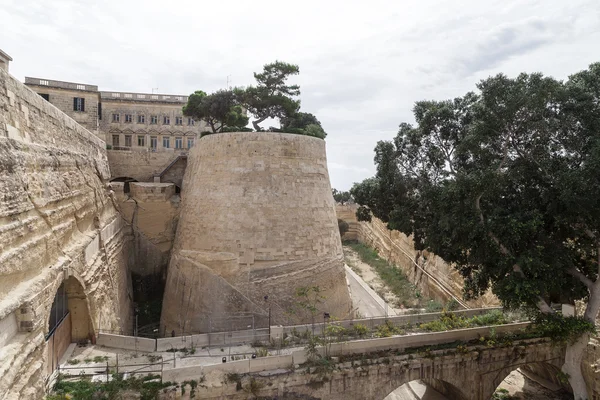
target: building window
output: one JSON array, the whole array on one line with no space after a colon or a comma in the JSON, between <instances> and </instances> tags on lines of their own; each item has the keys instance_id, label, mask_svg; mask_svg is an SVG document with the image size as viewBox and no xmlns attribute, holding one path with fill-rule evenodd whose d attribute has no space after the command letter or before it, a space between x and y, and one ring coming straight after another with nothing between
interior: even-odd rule
<instances>
[{"instance_id":1,"label":"building window","mask_svg":"<svg viewBox=\"0 0 600 400\"><path fill-rule=\"evenodd\" d=\"M145 115L138 115L137 118L137 123L140 124L144 124L145 122Z\"/></svg>"},{"instance_id":2,"label":"building window","mask_svg":"<svg viewBox=\"0 0 600 400\"><path fill-rule=\"evenodd\" d=\"M113 147L118 147L119 145L119 135L112 135L112 143Z\"/></svg>"},{"instance_id":3,"label":"building window","mask_svg":"<svg viewBox=\"0 0 600 400\"><path fill-rule=\"evenodd\" d=\"M157 147L157 137L155 136L151 136L150 139L150 146L152 149L156 149Z\"/></svg>"},{"instance_id":4,"label":"building window","mask_svg":"<svg viewBox=\"0 0 600 400\"><path fill-rule=\"evenodd\" d=\"M188 138L187 141L187 145L188 149L192 148L194 145L194 139L192 138Z\"/></svg>"},{"instance_id":5,"label":"building window","mask_svg":"<svg viewBox=\"0 0 600 400\"><path fill-rule=\"evenodd\" d=\"M102 103L99 102L98 105L97 111L98 119L101 120L102 118Z\"/></svg>"},{"instance_id":6,"label":"building window","mask_svg":"<svg viewBox=\"0 0 600 400\"><path fill-rule=\"evenodd\" d=\"M130 135L125 135L125 147L131 147L132 145L132 136Z\"/></svg>"},{"instance_id":7,"label":"building window","mask_svg":"<svg viewBox=\"0 0 600 400\"><path fill-rule=\"evenodd\" d=\"M50 83L46 80L40 80L40 85L44 85L48 86L49 84Z\"/></svg>"},{"instance_id":8,"label":"building window","mask_svg":"<svg viewBox=\"0 0 600 400\"><path fill-rule=\"evenodd\" d=\"M150 124L157 124L158 122L158 116L154 115L152 115L151 118Z\"/></svg>"},{"instance_id":9,"label":"building window","mask_svg":"<svg viewBox=\"0 0 600 400\"><path fill-rule=\"evenodd\" d=\"M128 123L132 123L132 121L133 119L131 114L125 114L125 122Z\"/></svg>"},{"instance_id":10,"label":"building window","mask_svg":"<svg viewBox=\"0 0 600 400\"><path fill-rule=\"evenodd\" d=\"M182 149L183 147L183 142L181 137L176 137L175 140L175 148L178 149Z\"/></svg>"},{"instance_id":11,"label":"building window","mask_svg":"<svg viewBox=\"0 0 600 400\"><path fill-rule=\"evenodd\" d=\"M188 118L188 125L191 126L195 125L195 120L192 118Z\"/></svg>"},{"instance_id":12,"label":"building window","mask_svg":"<svg viewBox=\"0 0 600 400\"><path fill-rule=\"evenodd\" d=\"M170 148L170 138L168 137L163 137L163 148Z\"/></svg>"},{"instance_id":13,"label":"building window","mask_svg":"<svg viewBox=\"0 0 600 400\"><path fill-rule=\"evenodd\" d=\"M38 93L41 97L47 101L49 101L49 94L39 93Z\"/></svg>"},{"instance_id":14,"label":"building window","mask_svg":"<svg viewBox=\"0 0 600 400\"><path fill-rule=\"evenodd\" d=\"M74 99L73 106L73 110L76 111L84 112L85 110L85 99L83 98L75 97Z\"/></svg>"},{"instance_id":15,"label":"building window","mask_svg":"<svg viewBox=\"0 0 600 400\"><path fill-rule=\"evenodd\" d=\"M170 123L170 117L168 116L164 116L163 121L163 125L169 125Z\"/></svg>"},{"instance_id":16,"label":"building window","mask_svg":"<svg viewBox=\"0 0 600 400\"><path fill-rule=\"evenodd\" d=\"M175 125L183 125L183 117L179 116L177 116L175 120Z\"/></svg>"},{"instance_id":17,"label":"building window","mask_svg":"<svg viewBox=\"0 0 600 400\"><path fill-rule=\"evenodd\" d=\"M141 135L140 134L137 138L138 141L137 142L139 147L145 147L145 136Z\"/></svg>"},{"instance_id":18,"label":"building window","mask_svg":"<svg viewBox=\"0 0 600 400\"><path fill-rule=\"evenodd\" d=\"M86 86L85 85L77 84L76 86L78 90L86 90Z\"/></svg>"},{"instance_id":19,"label":"building window","mask_svg":"<svg viewBox=\"0 0 600 400\"><path fill-rule=\"evenodd\" d=\"M112 122L120 122L120 114L112 114Z\"/></svg>"}]
</instances>

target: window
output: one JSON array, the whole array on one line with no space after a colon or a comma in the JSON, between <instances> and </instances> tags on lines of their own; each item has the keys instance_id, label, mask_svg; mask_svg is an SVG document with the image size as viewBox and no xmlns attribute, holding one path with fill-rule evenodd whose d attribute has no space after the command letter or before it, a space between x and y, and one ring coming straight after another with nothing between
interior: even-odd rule
<instances>
[{"instance_id":1,"label":"window","mask_svg":"<svg viewBox=\"0 0 600 400\"><path fill-rule=\"evenodd\" d=\"M169 148L170 146L170 138L168 137L163 137L163 148Z\"/></svg>"},{"instance_id":2,"label":"window","mask_svg":"<svg viewBox=\"0 0 600 400\"><path fill-rule=\"evenodd\" d=\"M47 101L49 101L49 94L39 93L38 93L41 97Z\"/></svg>"},{"instance_id":3,"label":"window","mask_svg":"<svg viewBox=\"0 0 600 400\"><path fill-rule=\"evenodd\" d=\"M195 125L195 120L192 118L188 118L188 125L192 126Z\"/></svg>"},{"instance_id":4,"label":"window","mask_svg":"<svg viewBox=\"0 0 600 400\"><path fill-rule=\"evenodd\" d=\"M154 99L158 100L159 98L159 96L157 95L151 95L151 98Z\"/></svg>"},{"instance_id":5,"label":"window","mask_svg":"<svg viewBox=\"0 0 600 400\"><path fill-rule=\"evenodd\" d=\"M112 122L120 122L120 114L112 114Z\"/></svg>"},{"instance_id":6,"label":"window","mask_svg":"<svg viewBox=\"0 0 600 400\"><path fill-rule=\"evenodd\" d=\"M128 123L132 123L132 121L133 119L131 114L125 114L125 122Z\"/></svg>"},{"instance_id":7,"label":"window","mask_svg":"<svg viewBox=\"0 0 600 400\"><path fill-rule=\"evenodd\" d=\"M74 99L73 106L73 110L76 111L84 112L85 110L85 99L83 98L75 97Z\"/></svg>"},{"instance_id":8,"label":"window","mask_svg":"<svg viewBox=\"0 0 600 400\"><path fill-rule=\"evenodd\" d=\"M188 149L192 148L194 145L194 139L192 138L188 138L187 141L187 145Z\"/></svg>"},{"instance_id":9,"label":"window","mask_svg":"<svg viewBox=\"0 0 600 400\"><path fill-rule=\"evenodd\" d=\"M50 83L46 80L40 80L40 85L44 85L48 86L49 84Z\"/></svg>"},{"instance_id":10,"label":"window","mask_svg":"<svg viewBox=\"0 0 600 400\"><path fill-rule=\"evenodd\" d=\"M145 97L145 95L143 94L138 94L137 97L139 99L144 99Z\"/></svg>"},{"instance_id":11,"label":"window","mask_svg":"<svg viewBox=\"0 0 600 400\"><path fill-rule=\"evenodd\" d=\"M112 93L112 97L120 97L120 93Z\"/></svg>"},{"instance_id":12,"label":"window","mask_svg":"<svg viewBox=\"0 0 600 400\"><path fill-rule=\"evenodd\" d=\"M154 115L152 115L151 118L150 124L157 124L158 122L158 116Z\"/></svg>"},{"instance_id":13,"label":"window","mask_svg":"<svg viewBox=\"0 0 600 400\"><path fill-rule=\"evenodd\" d=\"M175 119L175 125L183 125L183 117L179 116L178 115Z\"/></svg>"},{"instance_id":14,"label":"window","mask_svg":"<svg viewBox=\"0 0 600 400\"><path fill-rule=\"evenodd\" d=\"M86 89L85 85L77 84L76 86L78 90L86 90Z\"/></svg>"},{"instance_id":15,"label":"window","mask_svg":"<svg viewBox=\"0 0 600 400\"><path fill-rule=\"evenodd\" d=\"M112 144L114 147L118 147L119 145L119 135L112 135Z\"/></svg>"},{"instance_id":16,"label":"window","mask_svg":"<svg viewBox=\"0 0 600 400\"><path fill-rule=\"evenodd\" d=\"M155 136L151 136L150 139L150 146L152 149L156 149L157 147L157 137Z\"/></svg>"},{"instance_id":17,"label":"window","mask_svg":"<svg viewBox=\"0 0 600 400\"><path fill-rule=\"evenodd\" d=\"M99 102L98 105L97 111L98 119L101 120L102 118L102 103Z\"/></svg>"},{"instance_id":18,"label":"window","mask_svg":"<svg viewBox=\"0 0 600 400\"><path fill-rule=\"evenodd\" d=\"M132 145L132 135L125 135L125 147L131 147Z\"/></svg>"},{"instance_id":19,"label":"window","mask_svg":"<svg viewBox=\"0 0 600 400\"><path fill-rule=\"evenodd\" d=\"M175 140L175 148L178 149L182 149L183 147L183 142L181 137L176 137Z\"/></svg>"},{"instance_id":20,"label":"window","mask_svg":"<svg viewBox=\"0 0 600 400\"><path fill-rule=\"evenodd\" d=\"M163 120L163 124L165 125L169 125L170 123L170 117L168 116L164 116Z\"/></svg>"},{"instance_id":21,"label":"window","mask_svg":"<svg viewBox=\"0 0 600 400\"><path fill-rule=\"evenodd\" d=\"M124 97L127 98L131 98L134 96L131 94L124 94Z\"/></svg>"},{"instance_id":22,"label":"window","mask_svg":"<svg viewBox=\"0 0 600 400\"><path fill-rule=\"evenodd\" d=\"M138 115L137 118L137 123L140 124L144 124L145 122L145 115Z\"/></svg>"},{"instance_id":23,"label":"window","mask_svg":"<svg viewBox=\"0 0 600 400\"><path fill-rule=\"evenodd\" d=\"M140 134L137 138L137 142L139 147L145 147L145 136L141 135Z\"/></svg>"}]
</instances>

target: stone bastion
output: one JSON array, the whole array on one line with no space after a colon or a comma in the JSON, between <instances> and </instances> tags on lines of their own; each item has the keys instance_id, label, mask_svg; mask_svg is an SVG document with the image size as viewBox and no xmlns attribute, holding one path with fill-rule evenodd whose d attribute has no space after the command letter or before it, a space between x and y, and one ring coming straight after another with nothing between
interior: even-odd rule
<instances>
[{"instance_id":1,"label":"stone bastion","mask_svg":"<svg viewBox=\"0 0 600 400\"><path fill-rule=\"evenodd\" d=\"M261 132L257 133L225 133L203 137L190 154L184 179L180 217L169 267L162 310L161 325L163 332L183 333L222 329L248 328L249 320L239 317L251 315L259 317L260 325L266 325L268 313L272 324L285 324L323 319L323 311L340 318L348 317L352 308L345 277L342 248L326 162L325 141L312 137L281 133ZM299 297L295 290L302 287L318 287L320 294L310 291L308 298ZM297 304L303 301L307 304L303 307ZM318 311L308 311L314 305Z\"/></svg>"}]
</instances>

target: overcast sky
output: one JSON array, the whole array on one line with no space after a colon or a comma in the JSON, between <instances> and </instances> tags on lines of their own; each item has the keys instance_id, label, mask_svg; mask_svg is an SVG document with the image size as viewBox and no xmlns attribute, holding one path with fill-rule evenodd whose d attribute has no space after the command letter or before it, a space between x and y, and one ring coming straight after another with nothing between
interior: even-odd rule
<instances>
[{"instance_id":1,"label":"overcast sky","mask_svg":"<svg viewBox=\"0 0 600 400\"><path fill-rule=\"evenodd\" d=\"M413 122L411 108L416 100L453 98L473 89L478 80L500 72L515 75L522 71L543 73L562 79L600 59L600 0L469 0L451 1L429 0L363 0L243 1L67 0L0 0L0 48L12 56L11 73L19 79L30 76L95 84L102 90L150 92L157 87L160 93L187 94L199 89L209 92L226 87L228 74L234 86L253 84L253 72L261 70L264 64L277 59L300 65L300 75L292 80L301 86L302 110L317 115L328 134L327 149L332 187L343 189L374 174L373 149L378 140L388 140L394 137L401 122Z\"/></svg>"}]
</instances>

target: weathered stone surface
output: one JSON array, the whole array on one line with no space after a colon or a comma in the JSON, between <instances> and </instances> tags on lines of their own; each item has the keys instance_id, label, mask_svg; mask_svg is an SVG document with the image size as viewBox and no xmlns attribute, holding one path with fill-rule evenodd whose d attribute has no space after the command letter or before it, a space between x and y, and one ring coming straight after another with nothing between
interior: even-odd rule
<instances>
[{"instance_id":1,"label":"weathered stone surface","mask_svg":"<svg viewBox=\"0 0 600 400\"><path fill-rule=\"evenodd\" d=\"M203 137L191 152L183 184L181 213L166 285L161 325L168 332L186 330L201 330L208 315L223 317L239 312L266 312L267 307L271 307L273 322L282 323L288 319L284 314L297 300L295 289L302 286L320 286L324 299L318 308L338 317L347 317L351 308L343 268L343 256L327 168L324 140L304 136L263 132L259 133L229 133ZM306 316L299 315L293 318L306 320ZM264 295L270 296L267 304L263 299Z\"/></svg>"},{"instance_id":2,"label":"weathered stone surface","mask_svg":"<svg viewBox=\"0 0 600 400\"><path fill-rule=\"evenodd\" d=\"M0 69L0 325L8 330L0 335L0 399L39 398L48 372L45 335L49 332L49 314L57 290L64 281L71 314L74 340L93 338L100 325L106 329L120 329L128 324L130 316L130 289L127 268L131 237L111 201L106 186L110 173L103 142L4 71Z\"/></svg>"},{"instance_id":3,"label":"weathered stone surface","mask_svg":"<svg viewBox=\"0 0 600 400\"><path fill-rule=\"evenodd\" d=\"M399 267L419 289L425 296L443 301L447 301L454 297L462 300L464 282L463 278L453 266L435 254L425 251L415 250L412 238L394 230L388 230L385 223L374 217L371 222L358 222L355 214L357 205L336 205L337 217L349 223L349 230L344 236L344 240L357 240L377 250L380 256ZM472 308L498 306L500 301L490 291L476 300L464 301ZM416 262L420 267L415 266Z\"/></svg>"}]
</instances>

